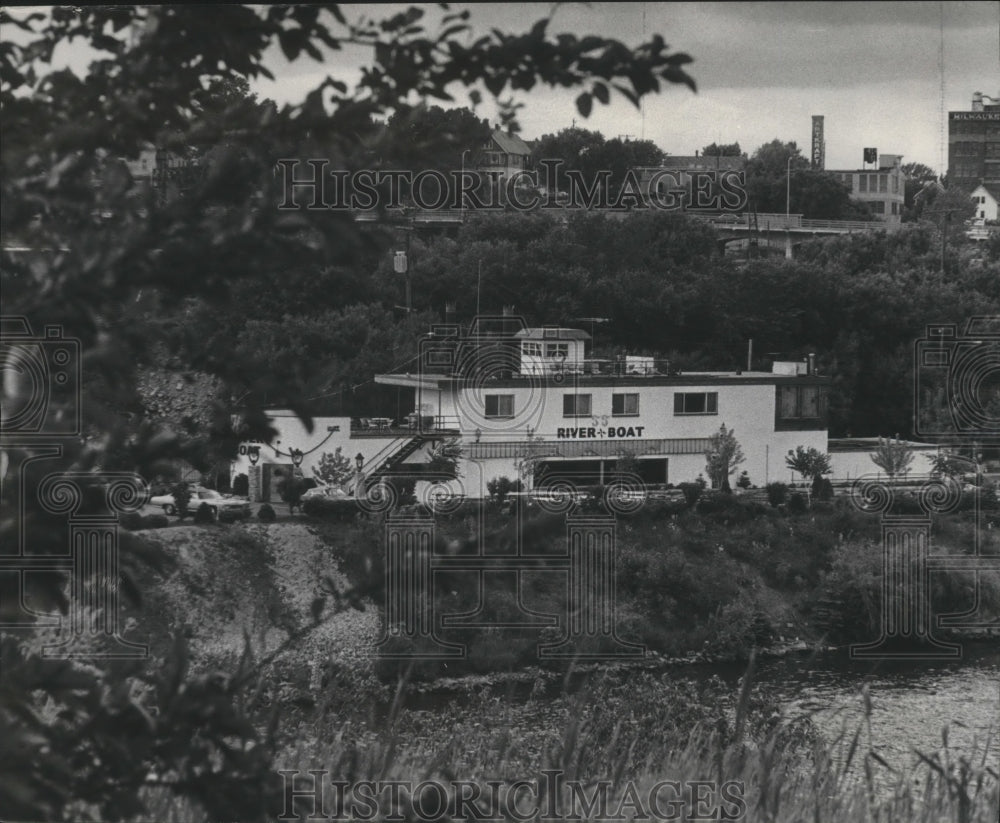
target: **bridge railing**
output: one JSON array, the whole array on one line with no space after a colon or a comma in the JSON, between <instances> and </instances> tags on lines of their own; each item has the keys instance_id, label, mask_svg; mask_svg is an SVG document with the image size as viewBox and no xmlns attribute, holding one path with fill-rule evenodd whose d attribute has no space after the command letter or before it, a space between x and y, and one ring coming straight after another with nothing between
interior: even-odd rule
<instances>
[{"instance_id":1,"label":"bridge railing","mask_svg":"<svg viewBox=\"0 0 1000 823\"><path fill-rule=\"evenodd\" d=\"M426 224L433 223L459 223L464 221L465 212L460 209L419 210L411 209L386 209L384 213L380 213L374 210L362 211L352 211L353 219L357 222L389 222Z\"/></svg>"},{"instance_id":2,"label":"bridge railing","mask_svg":"<svg viewBox=\"0 0 1000 823\"><path fill-rule=\"evenodd\" d=\"M806 219L801 214L757 213L757 227L759 231L793 229L826 231L868 231L888 228L886 223L879 221L854 221ZM750 222L746 214L739 215L706 215L702 217L722 228L747 228Z\"/></svg>"},{"instance_id":3,"label":"bridge railing","mask_svg":"<svg viewBox=\"0 0 1000 823\"><path fill-rule=\"evenodd\" d=\"M887 229L887 224L880 221L854 221L832 220L819 220L805 219L801 221L801 227L805 229L837 229L851 231L865 231L883 229Z\"/></svg>"}]
</instances>

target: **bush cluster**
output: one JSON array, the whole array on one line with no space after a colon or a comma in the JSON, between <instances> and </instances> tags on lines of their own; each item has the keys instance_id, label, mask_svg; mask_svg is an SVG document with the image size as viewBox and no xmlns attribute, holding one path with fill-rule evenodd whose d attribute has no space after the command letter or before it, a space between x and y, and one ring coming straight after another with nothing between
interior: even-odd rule
<instances>
[{"instance_id":1,"label":"bush cluster","mask_svg":"<svg viewBox=\"0 0 1000 823\"><path fill-rule=\"evenodd\" d=\"M125 529L129 531L135 531L147 529L154 529L163 528L169 525L169 520L166 515L160 514L154 514L142 516L137 513L127 513L119 517L119 524Z\"/></svg>"},{"instance_id":2,"label":"bush cluster","mask_svg":"<svg viewBox=\"0 0 1000 823\"><path fill-rule=\"evenodd\" d=\"M361 510L356 500L340 500L321 498L308 498L302 505L303 513L311 517L336 522L354 522Z\"/></svg>"}]
</instances>

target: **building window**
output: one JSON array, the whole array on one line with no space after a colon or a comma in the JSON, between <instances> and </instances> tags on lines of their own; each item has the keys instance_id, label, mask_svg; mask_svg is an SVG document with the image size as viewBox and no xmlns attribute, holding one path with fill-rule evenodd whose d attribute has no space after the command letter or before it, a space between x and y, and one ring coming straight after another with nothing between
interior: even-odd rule
<instances>
[{"instance_id":1,"label":"building window","mask_svg":"<svg viewBox=\"0 0 1000 823\"><path fill-rule=\"evenodd\" d=\"M612 416L637 416L639 413L639 393L629 393L627 394L612 394Z\"/></svg>"},{"instance_id":2,"label":"building window","mask_svg":"<svg viewBox=\"0 0 1000 823\"><path fill-rule=\"evenodd\" d=\"M549 358L554 358L567 359L569 354L569 347L568 343L547 343L545 346L545 356Z\"/></svg>"},{"instance_id":3,"label":"building window","mask_svg":"<svg viewBox=\"0 0 1000 823\"><path fill-rule=\"evenodd\" d=\"M522 350L524 355L540 357L542 356L542 347L541 343L533 342L524 342L522 345Z\"/></svg>"},{"instance_id":4,"label":"building window","mask_svg":"<svg viewBox=\"0 0 1000 823\"><path fill-rule=\"evenodd\" d=\"M888 193L888 175L880 175L878 179L879 179L879 193Z\"/></svg>"},{"instance_id":5,"label":"building window","mask_svg":"<svg viewBox=\"0 0 1000 823\"><path fill-rule=\"evenodd\" d=\"M885 214L885 201L871 201L871 205L873 210L876 214Z\"/></svg>"},{"instance_id":6,"label":"building window","mask_svg":"<svg viewBox=\"0 0 1000 823\"><path fill-rule=\"evenodd\" d=\"M713 415L718 413L718 392L701 392L699 393L674 393L674 415Z\"/></svg>"},{"instance_id":7,"label":"building window","mask_svg":"<svg viewBox=\"0 0 1000 823\"><path fill-rule=\"evenodd\" d=\"M858 191L863 193L867 193L868 189L867 184L867 175L861 174L859 177L859 186Z\"/></svg>"},{"instance_id":8,"label":"building window","mask_svg":"<svg viewBox=\"0 0 1000 823\"><path fill-rule=\"evenodd\" d=\"M563 395L563 417L583 417L590 416L592 406L591 402L592 396L588 394L583 394L579 395Z\"/></svg>"},{"instance_id":9,"label":"building window","mask_svg":"<svg viewBox=\"0 0 1000 823\"><path fill-rule=\"evenodd\" d=\"M514 395L488 395L485 395L485 417L490 418L510 418L514 417Z\"/></svg>"},{"instance_id":10,"label":"building window","mask_svg":"<svg viewBox=\"0 0 1000 823\"><path fill-rule=\"evenodd\" d=\"M820 388L815 386L778 386L777 391L777 416L779 420L814 420L821 418L821 401Z\"/></svg>"}]
</instances>

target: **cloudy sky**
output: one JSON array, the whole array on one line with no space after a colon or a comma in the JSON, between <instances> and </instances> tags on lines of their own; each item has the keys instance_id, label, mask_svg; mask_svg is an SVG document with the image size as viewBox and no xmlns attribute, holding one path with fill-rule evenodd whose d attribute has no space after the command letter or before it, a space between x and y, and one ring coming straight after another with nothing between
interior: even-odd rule
<instances>
[{"instance_id":1,"label":"cloudy sky","mask_svg":"<svg viewBox=\"0 0 1000 823\"><path fill-rule=\"evenodd\" d=\"M1000 97L1000 2L949 2L593 3L499 3L469 6L476 35L495 27L511 32L526 31L537 18L551 16L550 33L564 31L613 37L631 46L659 32L672 50L683 51L695 58L689 70L699 86L696 95L685 87L673 86L647 101L641 113L622 98L605 107L598 106L586 122L575 111L573 91L544 89L522 97L521 132L529 139L576 124L599 130L608 137L627 134L653 140L669 154L690 154L711 142L737 142L748 152L776 137L796 141L808 156L812 115L824 115L828 168L859 168L866 145L940 169L942 154L942 76L944 87L944 112L969 108L973 91ZM291 67L275 54L278 83L258 83L257 91L280 102L297 100L331 70L348 81L354 78L363 53L337 54L323 70L305 60ZM346 6L347 17L387 15L386 7ZM427 5L429 22L437 19L436 7ZM485 105L477 111L490 118L495 110ZM456 100L464 105L468 99L457 89ZM943 73L940 57L943 31Z\"/></svg>"},{"instance_id":2,"label":"cloudy sky","mask_svg":"<svg viewBox=\"0 0 1000 823\"><path fill-rule=\"evenodd\" d=\"M968 110L974 90L1000 98L1000 0L945 2L520 3L469 4L474 38L496 27L510 33L526 32L537 19L551 17L549 33L601 34L634 46L659 32L672 50L687 52L695 61L687 68L698 84L697 94L682 86L672 86L646 101L640 112L621 97L595 109L585 122L573 105L578 91L541 88L519 98L526 104L519 116L523 136L530 139L576 124L601 131L607 137L622 135L651 139L670 154L690 154L713 142L738 142L747 153L772 139L793 140L809 155L812 115L824 115L827 169L860 167L863 147L871 146L941 170L947 158L945 124L948 110ZM280 103L297 102L329 74L352 85L373 55L359 48L330 53L322 65L305 57L289 65L276 45L267 57L277 80L255 82L255 91ZM381 19L407 7L401 4L343 6L348 20L364 16ZM69 48L56 58L82 70L92 56ZM427 25L433 33L442 13L436 4L424 4ZM480 116L495 119L496 108L486 103L477 109ZM457 106L469 103L466 90L454 89ZM4 36L21 36L9 27Z\"/></svg>"}]
</instances>

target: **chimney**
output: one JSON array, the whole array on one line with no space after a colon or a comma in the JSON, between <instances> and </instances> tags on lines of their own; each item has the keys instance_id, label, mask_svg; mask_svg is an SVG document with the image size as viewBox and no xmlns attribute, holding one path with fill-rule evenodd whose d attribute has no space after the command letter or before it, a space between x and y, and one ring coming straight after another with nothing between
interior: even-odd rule
<instances>
[{"instance_id":1,"label":"chimney","mask_svg":"<svg viewBox=\"0 0 1000 823\"><path fill-rule=\"evenodd\" d=\"M455 322L456 308L456 304L453 302L445 302L445 324L452 324Z\"/></svg>"},{"instance_id":2,"label":"chimney","mask_svg":"<svg viewBox=\"0 0 1000 823\"><path fill-rule=\"evenodd\" d=\"M973 93L972 98L972 105L971 110L974 112L983 112L983 94L978 91Z\"/></svg>"},{"instance_id":3,"label":"chimney","mask_svg":"<svg viewBox=\"0 0 1000 823\"><path fill-rule=\"evenodd\" d=\"M811 375L815 374L815 353L809 353L807 360L807 375Z\"/></svg>"}]
</instances>

